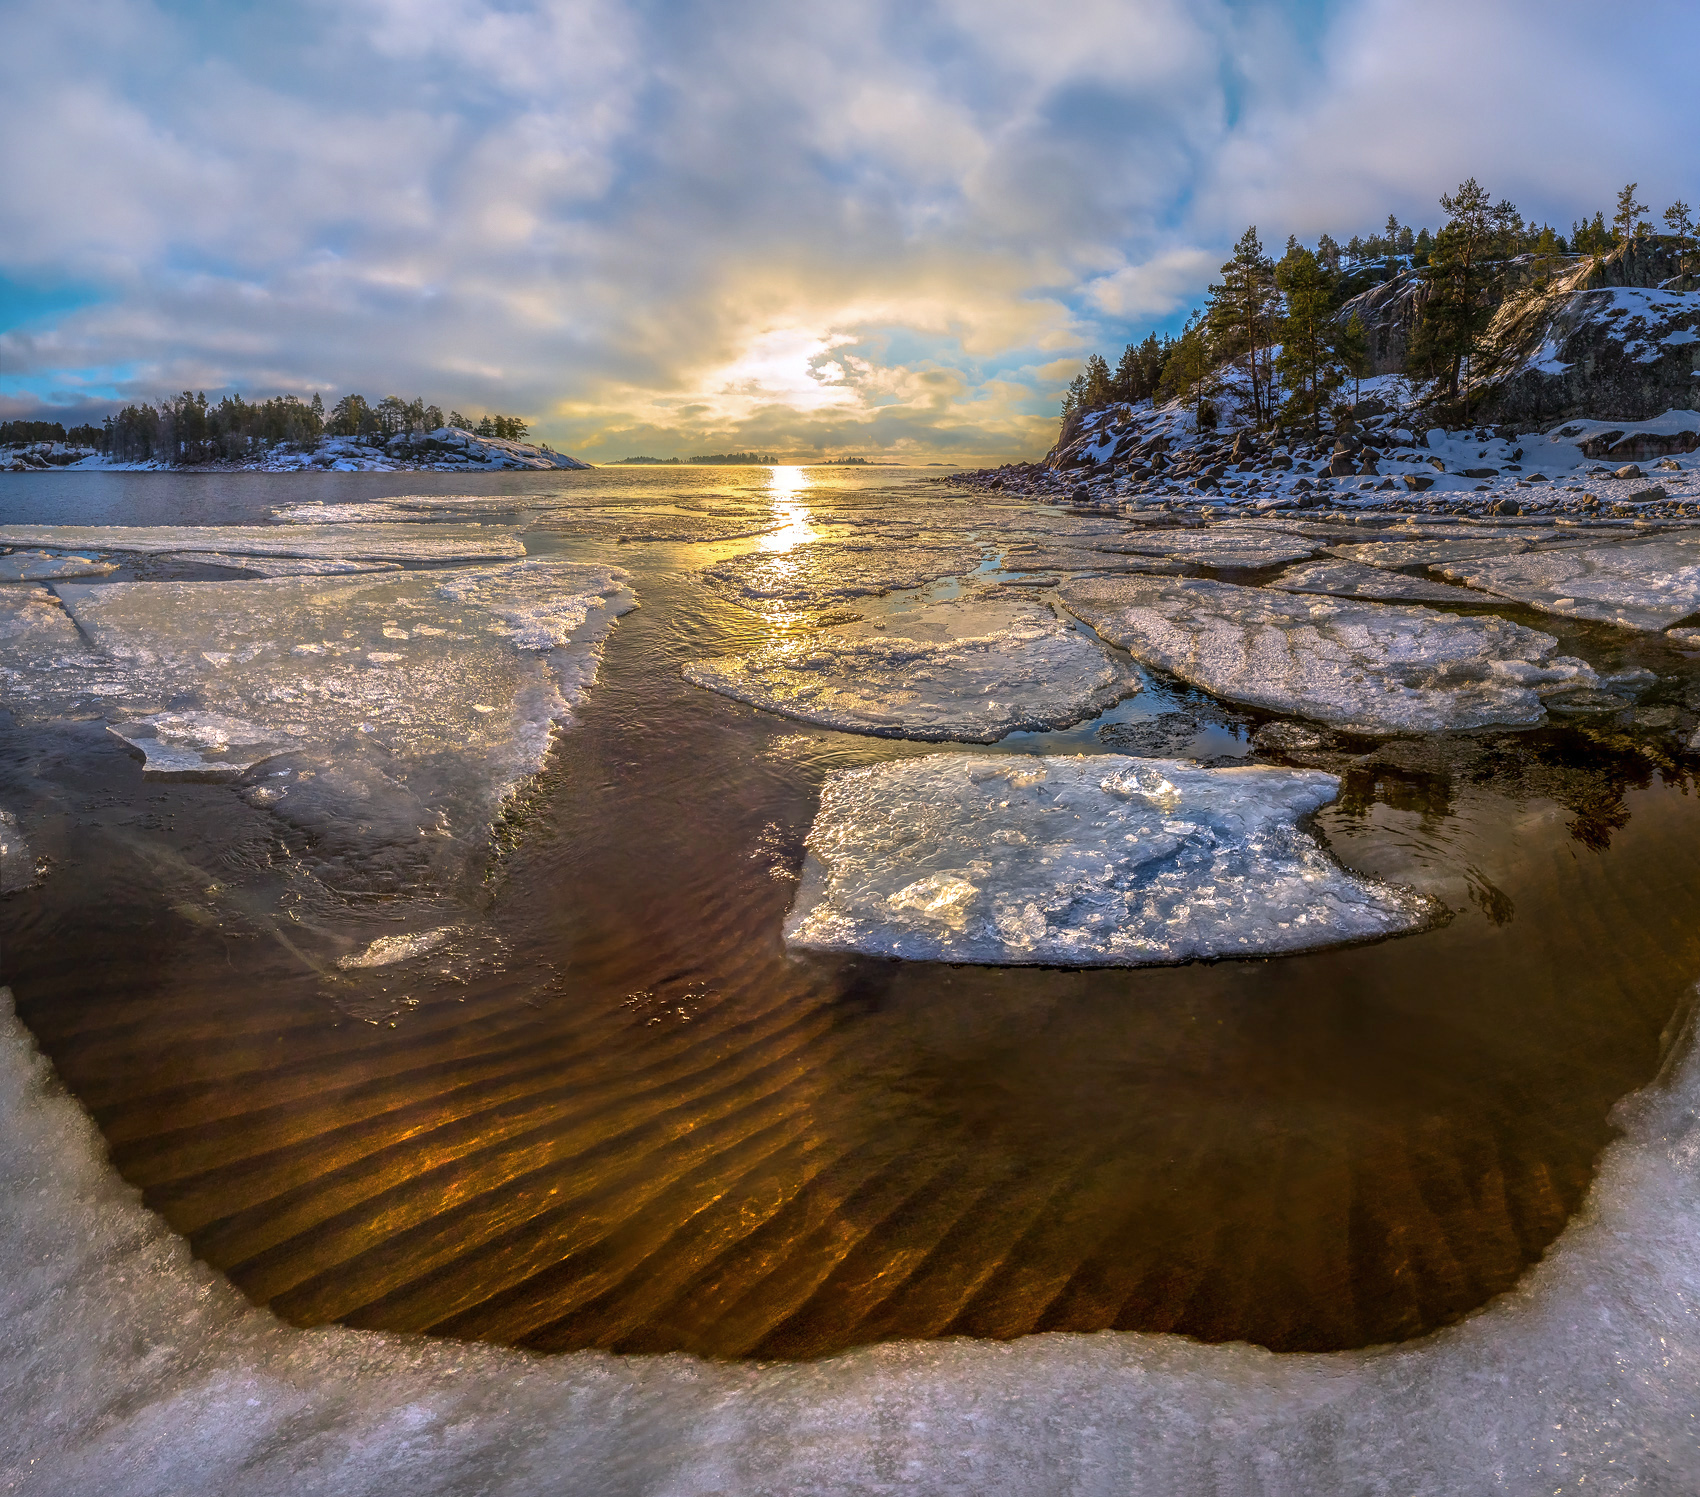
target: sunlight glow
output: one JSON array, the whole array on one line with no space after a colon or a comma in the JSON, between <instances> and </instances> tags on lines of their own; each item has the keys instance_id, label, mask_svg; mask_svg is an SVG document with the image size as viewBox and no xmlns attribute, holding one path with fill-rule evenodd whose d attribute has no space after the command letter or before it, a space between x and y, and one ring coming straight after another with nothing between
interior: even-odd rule
<instances>
[{"instance_id":1,"label":"sunlight glow","mask_svg":"<svg viewBox=\"0 0 1700 1497\"><path fill-rule=\"evenodd\" d=\"M773 504L774 517L783 521L783 528L761 538L760 545L763 550L782 555L815 538L815 533L809 522L809 510L801 498L812 482L804 468L792 466L776 466L770 470L770 494Z\"/></svg>"}]
</instances>

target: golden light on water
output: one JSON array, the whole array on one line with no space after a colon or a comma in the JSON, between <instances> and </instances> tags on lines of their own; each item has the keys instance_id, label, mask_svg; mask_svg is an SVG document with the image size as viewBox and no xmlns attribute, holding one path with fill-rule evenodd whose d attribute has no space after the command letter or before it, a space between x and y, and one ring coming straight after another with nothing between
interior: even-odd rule
<instances>
[{"instance_id":1,"label":"golden light on water","mask_svg":"<svg viewBox=\"0 0 1700 1497\"><path fill-rule=\"evenodd\" d=\"M775 518L784 521L782 528L761 538L761 549L776 554L783 554L814 538L814 532L809 523L809 511L803 497L810 485L810 479L805 469L794 466L776 466L770 469L770 494Z\"/></svg>"}]
</instances>

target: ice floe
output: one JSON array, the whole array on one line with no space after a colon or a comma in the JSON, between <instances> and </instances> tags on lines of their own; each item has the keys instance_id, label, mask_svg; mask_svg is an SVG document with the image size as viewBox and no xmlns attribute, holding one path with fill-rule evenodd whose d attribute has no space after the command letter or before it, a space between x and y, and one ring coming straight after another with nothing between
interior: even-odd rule
<instances>
[{"instance_id":1,"label":"ice floe","mask_svg":"<svg viewBox=\"0 0 1700 1497\"><path fill-rule=\"evenodd\" d=\"M1446 576L1554 614L1609 623L1644 631L1659 631L1700 610L1700 537L1627 540L1605 545L1445 565L1441 569Z\"/></svg>"},{"instance_id":2,"label":"ice floe","mask_svg":"<svg viewBox=\"0 0 1700 1497\"><path fill-rule=\"evenodd\" d=\"M1387 569L1439 567L1456 562L1521 553L1538 544L1554 547L1588 546L1593 538L1579 532L1554 529L1531 532L1506 528L1503 532L1491 535L1446 533L1415 538L1333 545L1328 549L1340 558Z\"/></svg>"},{"instance_id":3,"label":"ice floe","mask_svg":"<svg viewBox=\"0 0 1700 1497\"><path fill-rule=\"evenodd\" d=\"M388 935L375 939L360 951L343 956L338 961L337 966L344 971L393 965L439 949L457 932L454 926L445 926L423 931Z\"/></svg>"},{"instance_id":4,"label":"ice floe","mask_svg":"<svg viewBox=\"0 0 1700 1497\"><path fill-rule=\"evenodd\" d=\"M835 602L923 586L944 577L966 573L978 568L983 552L977 543L927 546L812 541L784 551L746 553L704 569L698 576L713 592L757 612L787 612L822 607Z\"/></svg>"},{"instance_id":5,"label":"ice floe","mask_svg":"<svg viewBox=\"0 0 1700 1497\"><path fill-rule=\"evenodd\" d=\"M1347 560L1316 562L1289 570L1267 585L1275 590L1385 601L1428 602L1446 602L1481 605L1489 601L1469 589Z\"/></svg>"},{"instance_id":6,"label":"ice floe","mask_svg":"<svg viewBox=\"0 0 1700 1497\"><path fill-rule=\"evenodd\" d=\"M1336 798L1338 780L1320 772L1262 767L1209 769L1175 760L1103 755L1054 757L942 754L839 772L825 786L786 940L795 947L917 959L1002 964L1139 965L1233 955L1267 955L1380 937L1419 928L1434 911L1427 897L1348 872L1296 822Z\"/></svg>"},{"instance_id":7,"label":"ice floe","mask_svg":"<svg viewBox=\"0 0 1700 1497\"><path fill-rule=\"evenodd\" d=\"M940 603L767 646L748 656L719 658L686 666L686 677L697 684L782 715L848 731L931 741L993 742L1015 731L1057 728L1090 718L1138 688L1130 672L1083 632L1060 621L1049 608L1025 601L971 600Z\"/></svg>"},{"instance_id":8,"label":"ice floe","mask_svg":"<svg viewBox=\"0 0 1700 1497\"><path fill-rule=\"evenodd\" d=\"M0 525L0 545L51 547L127 554L216 553L260 557L287 557L430 563L493 561L524 556L524 547L511 530L473 525L386 523L366 525L255 526L153 526Z\"/></svg>"},{"instance_id":9,"label":"ice floe","mask_svg":"<svg viewBox=\"0 0 1700 1497\"><path fill-rule=\"evenodd\" d=\"M142 757L147 777L156 779L233 780L246 770L292 746L292 737L219 712L191 711L161 712L111 725L108 729Z\"/></svg>"},{"instance_id":10,"label":"ice floe","mask_svg":"<svg viewBox=\"0 0 1700 1497\"><path fill-rule=\"evenodd\" d=\"M167 552L162 559L182 564L219 567L260 577L323 576L395 570L400 566L396 561L335 559L329 558L251 556L214 552Z\"/></svg>"},{"instance_id":11,"label":"ice floe","mask_svg":"<svg viewBox=\"0 0 1700 1497\"><path fill-rule=\"evenodd\" d=\"M1262 528L1218 526L1202 530L1158 530L1134 532L1123 537L1094 539L1092 549L1161 557L1217 568L1257 569L1309 558L1323 549L1321 542L1296 534Z\"/></svg>"},{"instance_id":12,"label":"ice floe","mask_svg":"<svg viewBox=\"0 0 1700 1497\"><path fill-rule=\"evenodd\" d=\"M53 555L43 550L14 552L0 557L0 583L104 575L118 569L115 564L75 555Z\"/></svg>"},{"instance_id":13,"label":"ice floe","mask_svg":"<svg viewBox=\"0 0 1700 1497\"><path fill-rule=\"evenodd\" d=\"M1129 577L1066 582L1060 592L1067 607L1137 658L1227 700L1371 733L1449 731L1493 725L1534 725L1543 719L1542 695L1599 684L1594 671L1580 660L1558 655L1554 638L1496 617L1462 617L1415 607L1285 594L1208 580Z\"/></svg>"}]
</instances>

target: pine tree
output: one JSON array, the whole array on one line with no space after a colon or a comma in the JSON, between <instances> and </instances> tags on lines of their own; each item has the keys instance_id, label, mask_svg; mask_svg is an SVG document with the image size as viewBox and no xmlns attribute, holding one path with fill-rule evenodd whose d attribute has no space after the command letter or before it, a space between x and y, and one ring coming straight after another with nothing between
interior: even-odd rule
<instances>
[{"instance_id":1,"label":"pine tree","mask_svg":"<svg viewBox=\"0 0 1700 1497\"><path fill-rule=\"evenodd\" d=\"M1435 239L1428 268L1431 292L1411 342L1410 358L1413 368L1443 381L1448 397L1457 395L1465 364L1475 351L1490 319L1490 311L1481 304L1488 277L1487 254L1492 250L1505 222L1501 208L1490 207L1489 196L1472 177L1453 195L1443 195L1439 202L1450 218Z\"/></svg>"},{"instance_id":2,"label":"pine tree","mask_svg":"<svg viewBox=\"0 0 1700 1497\"><path fill-rule=\"evenodd\" d=\"M1111 373L1107 364L1102 356L1095 353L1089 357L1083 370L1084 382L1084 409L1089 411L1102 408L1111 401Z\"/></svg>"},{"instance_id":3,"label":"pine tree","mask_svg":"<svg viewBox=\"0 0 1700 1497\"><path fill-rule=\"evenodd\" d=\"M1688 268L1688 259L1700 246L1697 242L1697 233L1691 210L1687 204L1680 199L1664 212L1663 218L1679 259L1679 269L1685 273Z\"/></svg>"},{"instance_id":4,"label":"pine tree","mask_svg":"<svg viewBox=\"0 0 1700 1497\"><path fill-rule=\"evenodd\" d=\"M1316 257L1326 271L1333 275L1339 274L1341 268L1342 252L1341 248L1331 236L1324 232L1319 239Z\"/></svg>"},{"instance_id":5,"label":"pine tree","mask_svg":"<svg viewBox=\"0 0 1700 1497\"><path fill-rule=\"evenodd\" d=\"M1194 405L1195 425L1203 427L1206 398L1214 391L1214 364L1202 315L1195 313L1170 351L1164 366L1161 383L1163 389L1174 396L1190 399Z\"/></svg>"},{"instance_id":6,"label":"pine tree","mask_svg":"<svg viewBox=\"0 0 1700 1497\"><path fill-rule=\"evenodd\" d=\"M1320 436L1321 414L1331 393L1339 387L1342 376L1332 317L1336 280L1321 261L1308 250L1301 249L1276 268L1279 285L1286 298L1287 311L1281 327L1281 348L1275 363L1288 394L1281 413L1283 421L1296 424L1308 420L1314 437Z\"/></svg>"},{"instance_id":7,"label":"pine tree","mask_svg":"<svg viewBox=\"0 0 1700 1497\"><path fill-rule=\"evenodd\" d=\"M1648 212L1646 205L1636 202L1635 196L1639 183L1631 182L1619 193L1612 227L1618 244L1625 244L1634 236L1640 215Z\"/></svg>"},{"instance_id":8,"label":"pine tree","mask_svg":"<svg viewBox=\"0 0 1700 1497\"><path fill-rule=\"evenodd\" d=\"M1347 326L1336 335L1335 350L1345 371L1354 381L1354 405L1361 397L1361 380L1369 371L1369 352L1368 335L1358 315L1354 311Z\"/></svg>"},{"instance_id":9,"label":"pine tree","mask_svg":"<svg viewBox=\"0 0 1700 1497\"><path fill-rule=\"evenodd\" d=\"M1223 282L1210 286L1209 326L1217 352L1233 359L1246 370L1252 394L1254 421L1260 431L1267 425L1266 376L1267 352L1270 346L1269 323L1276 296L1273 265L1264 254L1255 226L1250 226L1236 244L1233 258L1222 266Z\"/></svg>"}]
</instances>

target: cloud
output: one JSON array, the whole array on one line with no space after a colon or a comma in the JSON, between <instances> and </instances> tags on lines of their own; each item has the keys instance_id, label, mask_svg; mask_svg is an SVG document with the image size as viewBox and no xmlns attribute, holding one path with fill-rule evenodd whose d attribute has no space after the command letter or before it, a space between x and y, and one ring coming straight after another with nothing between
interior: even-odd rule
<instances>
[{"instance_id":1,"label":"cloud","mask_svg":"<svg viewBox=\"0 0 1700 1497\"><path fill-rule=\"evenodd\" d=\"M1083 0L1064 11L1031 0L842 0L828 8L745 0L711 6L603 0L312 0L299 6L206 8L157 0L13 0L1 59L0 278L33 288L35 311L0 334L0 394L20 399L144 398L185 388L421 394L460 409L522 412L555 444L596 457L740 447L1012 457L1047 446L1060 390L1089 349L1109 351L1191 306L1247 221L1275 245L1289 232L1368 230L1391 208L1410 218L1468 173L1562 224L1630 175L1652 194L1697 196L1681 87L1645 88L1649 34L1673 57L1700 35L1692 9L1654 0L1632 25L1604 28L1577 4L1390 0Z\"/></svg>"}]
</instances>

